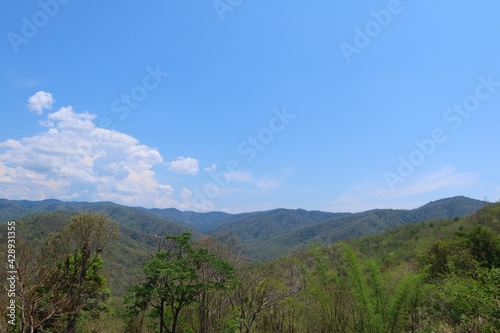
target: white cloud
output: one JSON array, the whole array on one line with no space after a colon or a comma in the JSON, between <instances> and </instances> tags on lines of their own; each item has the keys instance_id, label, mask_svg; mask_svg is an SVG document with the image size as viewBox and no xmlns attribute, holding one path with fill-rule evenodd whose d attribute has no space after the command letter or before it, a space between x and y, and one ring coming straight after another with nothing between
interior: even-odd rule
<instances>
[{"instance_id":1,"label":"white cloud","mask_svg":"<svg viewBox=\"0 0 500 333\"><path fill-rule=\"evenodd\" d=\"M217 170L217 166L214 164L213 164L209 167L204 168L204 171L207 172L215 171Z\"/></svg>"},{"instance_id":2,"label":"white cloud","mask_svg":"<svg viewBox=\"0 0 500 333\"><path fill-rule=\"evenodd\" d=\"M171 171L182 174L196 175L199 171L199 164L197 160L193 158L189 157L186 158L182 156L179 156L177 160L173 161L168 164Z\"/></svg>"},{"instance_id":3,"label":"white cloud","mask_svg":"<svg viewBox=\"0 0 500 333\"><path fill-rule=\"evenodd\" d=\"M0 143L0 185L2 196L11 199L41 200L47 198L55 198L63 200L110 201L121 204L148 207L170 207L185 208L196 205L188 200L188 192L182 191L180 201L174 198L175 190L171 185L160 183L155 177L154 167L164 165L164 160L158 150L139 143L137 139L129 135L116 131L97 127L94 122L95 115L88 113L77 113L69 105L47 115L46 119L40 123L48 129L38 134L18 140L10 139ZM195 160L187 159L188 165L194 170Z\"/></svg>"},{"instance_id":4,"label":"white cloud","mask_svg":"<svg viewBox=\"0 0 500 333\"><path fill-rule=\"evenodd\" d=\"M184 186L181 192L180 197L183 201L190 201L192 198L192 191L190 190L185 187Z\"/></svg>"},{"instance_id":5,"label":"white cloud","mask_svg":"<svg viewBox=\"0 0 500 333\"><path fill-rule=\"evenodd\" d=\"M179 209L184 210L210 211L214 210L214 204L208 200L204 199L195 198L192 191L184 186L180 194L181 204L179 205Z\"/></svg>"},{"instance_id":6,"label":"white cloud","mask_svg":"<svg viewBox=\"0 0 500 333\"><path fill-rule=\"evenodd\" d=\"M48 109L52 108L52 105L55 100L53 98L51 93L48 93L43 91L39 91L29 98L28 103L28 109L40 115L42 114L44 109Z\"/></svg>"}]
</instances>

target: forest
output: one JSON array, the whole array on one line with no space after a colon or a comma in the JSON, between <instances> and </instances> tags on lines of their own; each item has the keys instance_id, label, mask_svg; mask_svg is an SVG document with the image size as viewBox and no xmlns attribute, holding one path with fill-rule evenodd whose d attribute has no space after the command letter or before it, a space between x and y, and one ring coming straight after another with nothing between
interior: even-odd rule
<instances>
[{"instance_id":1,"label":"forest","mask_svg":"<svg viewBox=\"0 0 500 333\"><path fill-rule=\"evenodd\" d=\"M152 235L148 248L124 248L119 241L124 229L106 214L91 211L75 213L43 213L16 222L18 232L15 242L15 319L9 318L9 294L5 291L0 294L0 332L133 333L251 333L306 333L351 332L355 333L420 332L500 332L500 203L486 205L470 216L438 219L400 225L377 234L327 243L318 242L298 247L277 258L255 262L245 259L243 246L238 238L228 233L206 236L188 230ZM2 269L0 279L3 289L9 290L8 270ZM9 250L8 243L2 239L1 258L5 263ZM32 227L42 220L51 222L48 230ZM130 275L119 270L122 266L137 267Z\"/></svg>"}]
</instances>

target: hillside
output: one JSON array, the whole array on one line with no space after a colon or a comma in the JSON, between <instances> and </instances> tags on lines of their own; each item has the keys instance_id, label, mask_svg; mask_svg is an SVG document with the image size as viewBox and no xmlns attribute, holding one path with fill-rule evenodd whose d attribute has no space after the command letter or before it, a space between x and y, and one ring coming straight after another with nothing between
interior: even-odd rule
<instances>
[{"instance_id":1,"label":"hillside","mask_svg":"<svg viewBox=\"0 0 500 333\"><path fill-rule=\"evenodd\" d=\"M331 218L313 223L286 229L276 232L269 230L265 233L254 232L262 228L271 229L259 221L243 220L238 222L230 230L243 240L247 248L247 257L254 259L263 260L278 257L295 248L316 242L326 244L341 240L374 234L399 225L436 219L459 217L463 217L471 214L483 207L485 203L481 201L459 196L435 201L415 209L409 210L379 209L353 214L340 214Z\"/></svg>"},{"instance_id":2,"label":"hillside","mask_svg":"<svg viewBox=\"0 0 500 333\"><path fill-rule=\"evenodd\" d=\"M90 203L86 202L65 202L57 200L29 201L24 200L16 201L0 199L0 218L1 222L47 212L66 212L93 211L107 214L119 223L124 234L131 239L147 245L153 235L176 234L190 229L194 231L194 237L198 238L204 235L230 234L236 236L245 248L246 258L252 261L265 260L281 256L296 248L316 242L325 244L344 239L369 235L403 224L443 218L468 216L484 206L485 202L460 196L431 202L421 207L409 210L377 209L359 213L336 213L315 211L284 209L236 214L217 212L202 213L172 209L149 209L138 207L129 207L107 202Z\"/></svg>"},{"instance_id":3,"label":"hillside","mask_svg":"<svg viewBox=\"0 0 500 333\"><path fill-rule=\"evenodd\" d=\"M152 213L142 209L124 206L108 202L99 202L95 203L81 202L66 202L52 199L40 201L12 200L0 199L0 220L2 222L36 214L47 212L69 212L92 211L107 214L121 225L137 232L148 234L178 233L190 229L181 222L171 220L166 218L162 218Z\"/></svg>"},{"instance_id":4,"label":"hillside","mask_svg":"<svg viewBox=\"0 0 500 333\"><path fill-rule=\"evenodd\" d=\"M142 303L142 291L134 296L140 302L135 304L148 313L145 317L125 310L125 292L144 283L145 274L166 274L165 278L171 277L192 279L194 275L184 276L187 258L197 261L203 255L205 264L219 256L228 262L214 261L213 270L228 264L228 275L234 269L238 283L228 285L224 292L211 293L209 298L195 298L195 304L182 311L182 324L186 331L197 331L196 322L200 313L196 305L205 302L209 308L217 310L214 332L218 332L235 320L248 320L245 316L237 319L233 306L242 314L250 307L273 302L268 311L254 310L260 313L251 332L286 332L272 323L284 320L296 332L344 332L346 326L359 327L369 324L375 329L351 329L357 332L383 332L424 331L475 332L477 327L488 327L487 332L500 328L498 295L500 291L500 204L486 205L479 201L462 197L437 200L414 210L378 209L356 214L313 212L283 209L250 213L238 217L215 213L218 227L212 232L234 232L247 247L246 258L252 261L275 258L257 263L249 262L239 255L238 245L227 238L220 243L209 239L193 239L196 245L179 258L177 250L170 253L172 261L157 260L170 252L157 253L154 257L156 235L148 232L161 229L170 233L188 229L186 225L170 221L146 210L105 203L92 204L52 202L4 202L7 212L30 213L16 218L16 247L18 258L23 258L26 242L36 247L43 239L67 225L76 212L68 209L77 207L99 209L117 218L121 236L102 252L104 267L100 272L106 278L113 297L101 299L118 315L110 316L103 312L88 323L109 332L137 331L142 325L148 333L156 320L154 309ZM441 217L418 223L411 223L426 216ZM149 270L160 263L167 264L166 269ZM50 287L42 280L24 280ZM0 235L0 243L5 244L6 232ZM57 265L70 265L71 261L66 259ZM376 233L365 237L355 236L364 233ZM262 228L262 233L255 233L253 228ZM205 266L187 266L203 270ZM164 285L159 285L159 291L164 292ZM46 211L56 206L58 211ZM330 242L340 238L345 242ZM90 299L88 304L98 309ZM141 267L150 267L141 273ZM217 274L212 277L220 282ZM236 220L223 222L227 218Z\"/></svg>"},{"instance_id":5,"label":"hillside","mask_svg":"<svg viewBox=\"0 0 500 333\"><path fill-rule=\"evenodd\" d=\"M251 213L231 214L223 212L216 212L218 211L202 213L190 211L183 211L173 208L162 209L152 208L154 209L138 208L147 212L166 219L184 224L192 229L197 230L203 233L210 234L221 225L235 221L258 213Z\"/></svg>"},{"instance_id":6,"label":"hillside","mask_svg":"<svg viewBox=\"0 0 500 333\"><path fill-rule=\"evenodd\" d=\"M337 213L311 212L303 210L277 209L276 210L254 213L236 220L224 223L220 225L212 231L213 234L222 233L228 233L236 235L240 240L244 242L255 239L259 239L282 233L286 231L308 226L314 225L329 218L351 215L348 213Z\"/></svg>"},{"instance_id":7,"label":"hillside","mask_svg":"<svg viewBox=\"0 0 500 333\"><path fill-rule=\"evenodd\" d=\"M140 268L142 263L152 249L152 240L150 236L121 225L120 230L121 234L114 244L103 254L103 258L106 263L104 270L104 275L108 277L113 294L120 295L126 291L132 281L133 283L134 271ZM24 240L34 241L35 245L50 234L60 230L67 225L76 212L70 211L56 211L34 214L16 219L16 229L17 239L20 243ZM5 233L0 233L0 245L5 242ZM19 251L22 251L22 245L18 245Z\"/></svg>"},{"instance_id":8,"label":"hillside","mask_svg":"<svg viewBox=\"0 0 500 333\"><path fill-rule=\"evenodd\" d=\"M417 256L422 249L429 248L433 244L447 238L452 238L472 229L477 226L483 226L492 230L495 234L500 235L500 203L486 205L473 214L463 218L458 217L427 220L424 222L401 225L378 234L369 236L352 239L347 242L357 248L366 256L379 260L383 265L390 266L407 261ZM434 206L434 202L429 204L429 207Z\"/></svg>"},{"instance_id":9,"label":"hillside","mask_svg":"<svg viewBox=\"0 0 500 333\"><path fill-rule=\"evenodd\" d=\"M467 198L457 197L435 201L414 210L397 210L379 209L356 214L339 214L282 209L251 213L231 223L221 223L223 233L233 227L235 232L251 228L262 228L262 233L239 234L240 239L247 245L247 257L254 260L272 257L276 259L254 264L238 260L232 262L240 282L222 293L211 294L209 304L220 311L216 317L232 322L234 310L229 307L217 307L231 299L242 312L251 302L268 301L281 294L269 312L265 311L257 317L254 332L286 332L273 328L270 320L284 320L301 332L316 332L345 331L346 324L355 332L402 332L417 327L425 331L474 332L485 323L492 328L500 328L497 314L500 308L497 297L500 286L500 222L500 204L489 205ZM121 235L103 254L104 267L102 273L108 280L113 297L106 303L120 316L110 317L103 314L97 321L115 327L138 324L142 326L142 321L127 321L133 313L125 312L124 292L144 281L144 274L136 273L148 260L155 251L153 235L129 228L124 219L120 224ZM32 213L16 219L16 228L20 257L23 253L23 239L35 244L65 226L76 212L67 209L50 212ZM157 214L151 214L139 209L104 203L90 208L100 207L120 219L144 217L153 224L163 219ZM231 244L202 240L196 246L213 246L214 253L234 259L239 256ZM197 307L188 307L182 314L185 328L196 321ZM38 206L48 207L52 204L25 203L8 206L11 212L23 208L31 212ZM358 327L366 314L380 321L368 322L374 328L359 330ZM363 233L376 233L369 236L351 238L344 242L329 242L335 237L348 237ZM444 215L450 216L413 224L415 219ZM152 315L146 317L144 326L150 325L156 318ZM129 223L132 227L150 230L139 223ZM465 217L456 216L472 210L477 212ZM5 243L5 232L0 237L0 243ZM61 209L64 203L57 202L55 206ZM133 330L119 327L120 332ZM281 256L286 248L289 254ZM186 225L177 224L182 230ZM336 322L327 322L333 317Z\"/></svg>"}]
</instances>

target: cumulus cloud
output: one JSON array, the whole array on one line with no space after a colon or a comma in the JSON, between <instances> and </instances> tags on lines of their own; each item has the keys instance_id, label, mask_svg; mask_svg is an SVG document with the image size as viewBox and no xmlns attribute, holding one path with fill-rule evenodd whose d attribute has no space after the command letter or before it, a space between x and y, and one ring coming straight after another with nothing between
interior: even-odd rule
<instances>
[{"instance_id":1,"label":"cumulus cloud","mask_svg":"<svg viewBox=\"0 0 500 333\"><path fill-rule=\"evenodd\" d=\"M182 156L179 156L177 160L173 161L168 164L170 170L177 173L183 174L196 175L199 171L199 164L197 160L193 158L189 157L186 158Z\"/></svg>"},{"instance_id":2,"label":"cumulus cloud","mask_svg":"<svg viewBox=\"0 0 500 333\"><path fill-rule=\"evenodd\" d=\"M95 115L88 113L78 113L70 105L50 114L40 123L47 129L38 134L17 140L10 139L0 143L0 187L5 198L16 199L40 200L48 198L55 198L63 200L110 201L126 205L163 208L167 207L188 208L195 205L186 189L180 195L180 200L174 198L175 189L170 185L159 182L155 176L155 167L165 165L163 158L158 150L142 144L134 137L114 130L100 128L94 124ZM178 160L173 167L194 174L198 164L196 160L188 158ZM47 107L54 101L50 95L50 100L39 99L38 104L33 100L33 105L39 105L39 111Z\"/></svg>"},{"instance_id":3,"label":"cumulus cloud","mask_svg":"<svg viewBox=\"0 0 500 333\"><path fill-rule=\"evenodd\" d=\"M28 109L40 115L42 114L44 109L51 109L52 105L55 100L53 99L52 94L44 91L39 91L36 93L28 99Z\"/></svg>"}]
</instances>

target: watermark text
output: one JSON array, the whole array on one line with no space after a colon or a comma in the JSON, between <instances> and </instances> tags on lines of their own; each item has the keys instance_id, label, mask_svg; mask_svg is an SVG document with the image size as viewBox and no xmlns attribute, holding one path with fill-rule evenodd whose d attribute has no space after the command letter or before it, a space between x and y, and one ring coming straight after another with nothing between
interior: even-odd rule
<instances>
[{"instance_id":1,"label":"watermark text","mask_svg":"<svg viewBox=\"0 0 500 333\"><path fill-rule=\"evenodd\" d=\"M17 278L16 261L16 225L14 221L10 221L7 225L7 260L6 264L7 270L7 282L6 287L8 303L7 306L7 310L8 324L14 326L16 318L16 282Z\"/></svg>"},{"instance_id":2,"label":"watermark text","mask_svg":"<svg viewBox=\"0 0 500 333\"><path fill-rule=\"evenodd\" d=\"M432 130L430 136L420 140L418 139L414 141L416 148L406 156L400 155L398 157L399 163L396 172L387 171L384 175L386 182L393 192L397 184L402 183L413 174L418 167L423 165L428 158L435 153L439 145L447 141L448 137L444 128L439 127ZM452 130L456 131L461 127L465 119L467 119L476 111L480 108L481 104L492 96L500 86L500 81L493 80L493 73L486 76L479 76L477 85L472 94L466 97L460 102L455 104L443 113L443 121L448 124Z\"/></svg>"}]
</instances>

